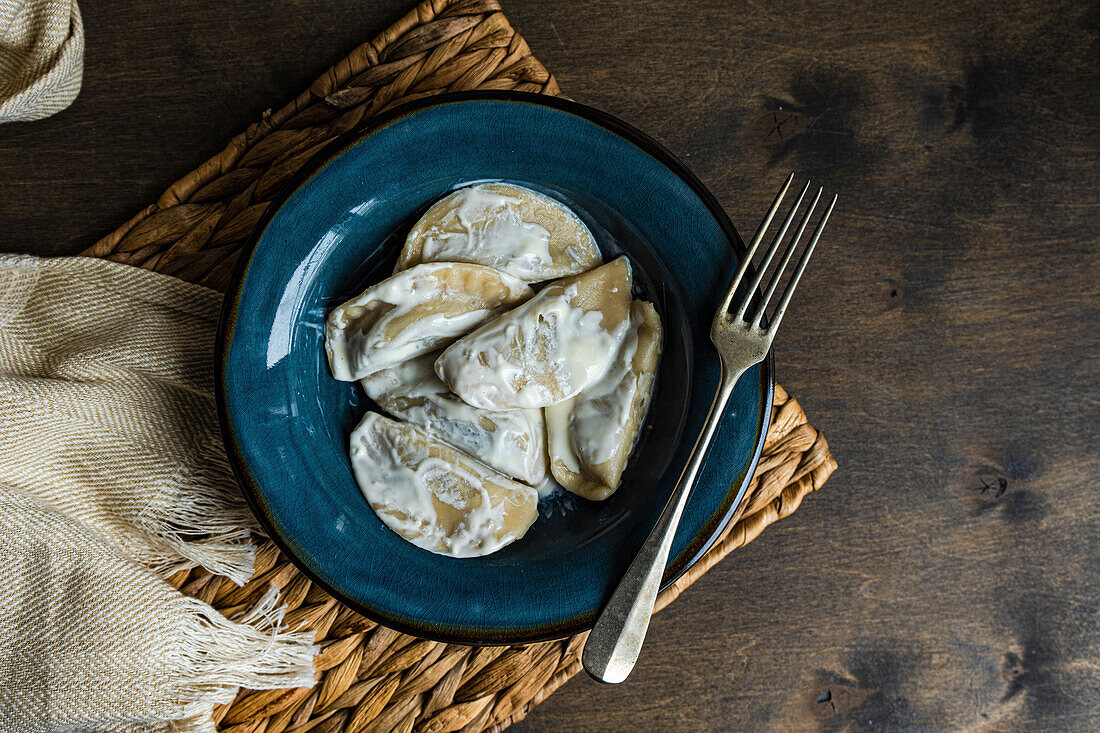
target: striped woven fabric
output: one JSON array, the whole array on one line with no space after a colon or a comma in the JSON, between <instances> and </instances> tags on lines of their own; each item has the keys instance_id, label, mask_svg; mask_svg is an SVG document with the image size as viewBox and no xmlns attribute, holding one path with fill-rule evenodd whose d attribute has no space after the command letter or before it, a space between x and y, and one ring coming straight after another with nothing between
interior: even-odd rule
<instances>
[{"instance_id":1,"label":"striped woven fabric","mask_svg":"<svg viewBox=\"0 0 1100 733\"><path fill-rule=\"evenodd\" d=\"M68 107L80 92L83 74L84 30L76 0L0 0L0 122L34 121L51 115Z\"/></svg>"}]
</instances>

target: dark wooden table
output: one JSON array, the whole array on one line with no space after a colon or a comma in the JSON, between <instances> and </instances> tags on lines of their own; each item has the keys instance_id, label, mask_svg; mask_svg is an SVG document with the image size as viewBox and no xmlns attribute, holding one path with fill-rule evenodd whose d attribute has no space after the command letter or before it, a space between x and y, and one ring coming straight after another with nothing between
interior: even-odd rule
<instances>
[{"instance_id":1,"label":"dark wooden table","mask_svg":"<svg viewBox=\"0 0 1100 733\"><path fill-rule=\"evenodd\" d=\"M557 4L510 0L506 13L571 96L625 118L665 142L711 187L742 231L751 231L786 171L810 174L842 194L840 206L775 347L778 376L829 438L841 467L823 491L807 499L801 510L722 563L655 620L640 667L625 685L608 688L577 678L539 708L516 731L937 730L1096 730L1100 728L1100 302L1097 8L1082 3L889 0L865 3L669 3L657 0ZM84 3L87 48L84 92L71 109L45 122L0 126L0 249L49 254L75 253L115 227L274 104L288 100L320 71L404 13L412 0L363 3L116 0Z\"/></svg>"}]
</instances>

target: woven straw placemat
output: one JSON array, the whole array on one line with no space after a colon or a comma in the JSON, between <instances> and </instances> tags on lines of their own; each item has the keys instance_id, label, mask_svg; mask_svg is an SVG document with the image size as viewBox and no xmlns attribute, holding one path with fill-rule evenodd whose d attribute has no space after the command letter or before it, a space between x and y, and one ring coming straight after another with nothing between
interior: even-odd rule
<instances>
[{"instance_id":1,"label":"woven straw placemat","mask_svg":"<svg viewBox=\"0 0 1100 733\"><path fill-rule=\"evenodd\" d=\"M424 96L457 90L502 89L558 94L558 84L505 19L496 0L427 0L374 40L357 48L286 107L266 114L219 153L171 186L159 199L83 254L131 264L224 290L242 244L274 194L304 162L332 138L388 107ZM257 692L242 690L234 702L215 711L221 730L242 733L400 731L499 731L519 719L581 669L578 654L585 637L514 647L467 647L422 640L382 627L346 608L308 580L268 541L259 550L254 578L243 587L203 571L181 572L171 581L184 592L207 601L229 616L251 605L272 583L282 589L289 625L313 629L322 650L317 660L319 682L315 688ZM811 426L797 402L776 385L774 407L764 449L741 515L703 559L658 598L658 608L665 606L730 551L751 541L769 524L793 512L806 494L820 487L836 466L824 438Z\"/></svg>"}]
</instances>

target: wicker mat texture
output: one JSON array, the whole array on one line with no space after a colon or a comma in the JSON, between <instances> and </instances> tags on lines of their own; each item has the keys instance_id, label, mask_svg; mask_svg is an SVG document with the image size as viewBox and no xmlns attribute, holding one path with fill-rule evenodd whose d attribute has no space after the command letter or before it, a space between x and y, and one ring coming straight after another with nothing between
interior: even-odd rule
<instances>
[{"instance_id":1,"label":"wicker mat texture","mask_svg":"<svg viewBox=\"0 0 1100 733\"><path fill-rule=\"evenodd\" d=\"M242 243L275 193L297 169L329 140L390 106L448 90L500 89L559 94L558 84L507 21L496 0L427 0L374 40L359 47L284 108L268 113L231 141L224 150L175 183L155 202L82 254L137 265L224 291ZM465 647L418 639L378 625L345 608L303 575L267 540L258 553L255 577L243 587L203 571L182 572L172 579L173 585L231 615L251 605L272 583L282 589L289 625L313 629L322 650L317 660L319 682L315 688L257 692L242 690L234 702L214 711L222 731L237 733L404 731L500 731L519 719L581 669L578 656L585 637L515 647ZM821 486L836 466L824 438L809 423L799 404L777 385L772 424L740 518L700 562L660 596L657 607L664 607L731 550L751 542L767 525L794 512L805 495Z\"/></svg>"}]
</instances>

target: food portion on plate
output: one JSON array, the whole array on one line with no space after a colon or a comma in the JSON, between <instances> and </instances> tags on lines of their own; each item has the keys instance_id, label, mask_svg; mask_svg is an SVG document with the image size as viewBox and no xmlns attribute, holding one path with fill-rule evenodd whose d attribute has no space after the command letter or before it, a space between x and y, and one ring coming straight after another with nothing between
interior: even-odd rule
<instances>
[{"instance_id":1,"label":"food portion on plate","mask_svg":"<svg viewBox=\"0 0 1100 733\"><path fill-rule=\"evenodd\" d=\"M541 484L547 477L548 458L545 442L544 418L541 410L488 410L472 406L453 393L435 372L436 351L372 374L360 381L367 395L390 415L419 427L434 438L458 448L504 474L534 486Z\"/></svg>"},{"instance_id":2,"label":"food portion on plate","mask_svg":"<svg viewBox=\"0 0 1100 733\"><path fill-rule=\"evenodd\" d=\"M365 498L382 521L406 540L433 552L460 558L492 553L523 536L537 518L538 487L544 487L548 471L567 491L597 502L616 492L645 420L662 346L661 320L651 303L633 300L632 268L624 256L605 264L590 231L568 207L542 194L512 184L492 183L461 188L433 205L411 230L393 276L368 288L327 315L325 348L335 379L359 382L369 397L395 420L369 411L350 437L352 471ZM526 284L551 280L536 293Z\"/></svg>"},{"instance_id":3,"label":"food portion on plate","mask_svg":"<svg viewBox=\"0 0 1100 733\"><path fill-rule=\"evenodd\" d=\"M547 435L551 472L558 483L571 492L594 501L605 499L616 491L648 410L652 392L653 380L662 345L662 329L659 317L651 303L635 300L631 305L629 325L610 366L601 378L576 396L545 408Z\"/></svg>"},{"instance_id":4,"label":"food portion on plate","mask_svg":"<svg viewBox=\"0 0 1100 733\"><path fill-rule=\"evenodd\" d=\"M383 522L409 542L436 553L459 557L473 557L491 553L522 537L537 517L538 496L535 489L507 478L458 450L431 438L416 427L369 412L351 434L349 453L354 475L368 503Z\"/></svg>"},{"instance_id":5,"label":"food portion on plate","mask_svg":"<svg viewBox=\"0 0 1100 733\"><path fill-rule=\"evenodd\" d=\"M354 298L337 307L328 315L325 326L325 348L334 377L343 381L356 381L374 372L437 349L505 310L529 299L534 294L527 284L514 276L486 266L466 263L441 262L420 265L401 272L368 288Z\"/></svg>"},{"instance_id":6,"label":"food portion on plate","mask_svg":"<svg viewBox=\"0 0 1100 733\"><path fill-rule=\"evenodd\" d=\"M527 188L505 183L485 183L462 188L445 197L431 207L410 231L396 266L398 272L423 262L463 262L487 265L516 276L528 282L541 282L587 271L602 262L595 240L586 226L569 208L549 197Z\"/></svg>"},{"instance_id":7,"label":"food portion on plate","mask_svg":"<svg viewBox=\"0 0 1100 733\"><path fill-rule=\"evenodd\" d=\"M631 300L631 268L624 256L591 271L550 283L528 302L490 321L454 343L442 353L435 365L441 378L467 403L490 409L542 408L570 398L603 375L614 356L626 330Z\"/></svg>"}]
</instances>

